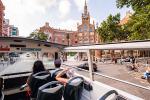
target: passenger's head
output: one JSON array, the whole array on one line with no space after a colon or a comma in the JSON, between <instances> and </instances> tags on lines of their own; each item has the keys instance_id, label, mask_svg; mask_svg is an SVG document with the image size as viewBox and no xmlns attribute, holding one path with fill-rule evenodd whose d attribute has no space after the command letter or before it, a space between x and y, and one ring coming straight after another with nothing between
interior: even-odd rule
<instances>
[{"instance_id":1,"label":"passenger's head","mask_svg":"<svg viewBox=\"0 0 150 100\"><path fill-rule=\"evenodd\" d=\"M32 71L33 69L33 74L43 71L45 71L46 70L44 66L42 61L38 60L34 62L33 68Z\"/></svg>"},{"instance_id":2,"label":"passenger's head","mask_svg":"<svg viewBox=\"0 0 150 100\"><path fill-rule=\"evenodd\" d=\"M60 59L56 59L54 62L55 68L60 68L61 64L61 60Z\"/></svg>"}]
</instances>

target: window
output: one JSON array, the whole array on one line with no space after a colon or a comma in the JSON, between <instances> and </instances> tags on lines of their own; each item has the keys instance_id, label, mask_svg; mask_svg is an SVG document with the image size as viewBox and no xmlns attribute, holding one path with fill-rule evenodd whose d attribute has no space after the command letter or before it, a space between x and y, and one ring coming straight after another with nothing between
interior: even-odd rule
<instances>
[{"instance_id":1,"label":"window","mask_svg":"<svg viewBox=\"0 0 150 100\"><path fill-rule=\"evenodd\" d=\"M79 28L79 32L82 32L82 30L83 29Z\"/></svg>"},{"instance_id":2,"label":"window","mask_svg":"<svg viewBox=\"0 0 150 100\"><path fill-rule=\"evenodd\" d=\"M87 31L87 25L84 25L84 31Z\"/></svg>"},{"instance_id":3,"label":"window","mask_svg":"<svg viewBox=\"0 0 150 100\"><path fill-rule=\"evenodd\" d=\"M91 26L89 31L92 32L93 32L93 30Z\"/></svg>"}]
</instances>

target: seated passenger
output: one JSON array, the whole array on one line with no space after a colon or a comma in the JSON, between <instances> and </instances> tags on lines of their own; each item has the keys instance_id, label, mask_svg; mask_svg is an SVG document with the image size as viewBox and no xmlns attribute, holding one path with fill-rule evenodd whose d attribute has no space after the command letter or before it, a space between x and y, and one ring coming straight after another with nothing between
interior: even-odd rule
<instances>
[{"instance_id":1,"label":"seated passenger","mask_svg":"<svg viewBox=\"0 0 150 100\"><path fill-rule=\"evenodd\" d=\"M132 70L137 71L138 71L139 64L137 62L133 62L135 63L132 63Z\"/></svg>"},{"instance_id":2,"label":"seated passenger","mask_svg":"<svg viewBox=\"0 0 150 100\"><path fill-rule=\"evenodd\" d=\"M35 61L33 66L31 75L28 77L26 85L27 85L27 90L28 92L31 91L29 84L30 84L31 79L32 75L33 75L37 73L42 71L46 71L46 70L44 66L42 61L38 60L36 61Z\"/></svg>"},{"instance_id":3,"label":"seated passenger","mask_svg":"<svg viewBox=\"0 0 150 100\"><path fill-rule=\"evenodd\" d=\"M133 62L132 60L131 65L131 70L135 70L139 67L139 63L136 61Z\"/></svg>"},{"instance_id":4,"label":"seated passenger","mask_svg":"<svg viewBox=\"0 0 150 100\"><path fill-rule=\"evenodd\" d=\"M138 72L139 63L135 62L136 63L132 63L129 65L127 67L129 71L134 71Z\"/></svg>"},{"instance_id":5,"label":"seated passenger","mask_svg":"<svg viewBox=\"0 0 150 100\"><path fill-rule=\"evenodd\" d=\"M70 78L74 76L73 73L72 69L71 71L70 68L66 68L64 69L60 72L57 74L56 79L58 81L65 85L66 85L66 84ZM67 74L67 78L62 77L64 76L62 75Z\"/></svg>"},{"instance_id":6,"label":"seated passenger","mask_svg":"<svg viewBox=\"0 0 150 100\"><path fill-rule=\"evenodd\" d=\"M150 78L150 67L149 65L144 73L145 74L141 77L144 79L148 79L149 76Z\"/></svg>"}]
</instances>

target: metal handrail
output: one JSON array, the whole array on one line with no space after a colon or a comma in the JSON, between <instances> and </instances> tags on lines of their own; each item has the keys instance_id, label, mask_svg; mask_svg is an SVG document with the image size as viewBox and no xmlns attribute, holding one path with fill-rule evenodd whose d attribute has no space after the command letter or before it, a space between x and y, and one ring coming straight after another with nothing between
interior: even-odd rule
<instances>
[{"instance_id":1,"label":"metal handrail","mask_svg":"<svg viewBox=\"0 0 150 100\"><path fill-rule=\"evenodd\" d=\"M0 75L3 76L11 76L16 75L29 74L33 72L31 71L25 71L27 72L22 72L12 73ZM52 69L46 69L50 71L50 70L54 70Z\"/></svg>"}]
</instances>

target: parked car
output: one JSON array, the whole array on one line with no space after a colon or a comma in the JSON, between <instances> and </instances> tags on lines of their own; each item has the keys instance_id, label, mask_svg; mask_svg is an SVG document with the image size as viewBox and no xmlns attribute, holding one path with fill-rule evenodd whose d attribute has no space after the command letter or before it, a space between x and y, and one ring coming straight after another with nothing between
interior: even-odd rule
<instances>
[{"instance_id":1,"label":"parked car","mask_svg":"<svg viewBox=\"0 0 150 100\"><path fill-rule=\"evenodd\" d=\"M126 58L125 57L124 62L130 62L130 57Z\"/></svg>"},{"instance_id":2,"label":"parked car","mask_svg":"<svg viewBox=\"0 0 150 100\"><path fill-rule=\"evenodd\" d=\"M83 69L88 70L89 70L89 68L88 63L83 63L85 64L82 64L76 67ZM96 72L97 70L97 66L94 62L93 64L93 71Z\"/></svg>"},{"instance_id":3,"label":"parked car","mask_svg":"<svg viewBox=\"0 0 150 100\"><path fill-rule=\"evenodd\" d=\"M26 54L26 57L30 57L30 54Z\"/></svg>"}]
</instances>

